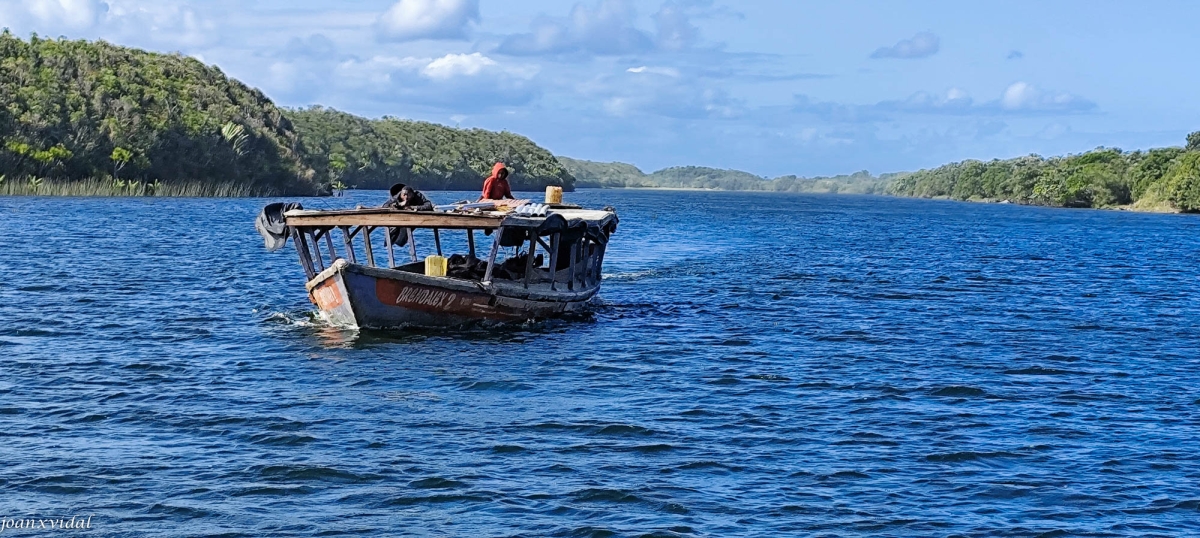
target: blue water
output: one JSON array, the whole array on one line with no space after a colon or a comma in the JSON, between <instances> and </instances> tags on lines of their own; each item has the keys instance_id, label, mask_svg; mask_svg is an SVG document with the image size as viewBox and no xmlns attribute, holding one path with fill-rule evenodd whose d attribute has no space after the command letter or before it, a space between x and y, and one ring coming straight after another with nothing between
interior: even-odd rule
<instances>
[{"instance_id":1,"label":"blue water","mask_svg":"<svg viewBox=\"0 0 1200 538\"><path fill-rule=\"evenodd\" d=\"M689 192L590 191L567 195L574 202L617 206L622 222L609 250L601 301L587 318L489 330L359 334L326 327L313 318L294 250L265 252L251 222L266 200L0 199L0 518L93 515L92 534L107 536L781 536L907 535L916 536L1179 536L1200 534L1200 269L1200 218L882 198ZM344 200L305 200L309 207L378 202L381 193L353 193ZM460 196L430 193L440 203Z\"/></svg>"}]
</instances>

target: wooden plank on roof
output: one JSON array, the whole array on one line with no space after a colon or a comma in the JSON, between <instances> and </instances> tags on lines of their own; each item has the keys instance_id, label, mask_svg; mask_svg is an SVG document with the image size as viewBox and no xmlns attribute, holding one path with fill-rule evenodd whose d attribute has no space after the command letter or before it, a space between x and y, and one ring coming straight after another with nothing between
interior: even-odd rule
<instances>
[{"instance_id":1,"label":"wooden plank on roof","mask_svg":"<svg viewBox=\"0 0 1200 538\"><path fill-rule=\"evenodd\" d=\"M456 229L486 229L499 227L503 219L503 215L478 215L443 213L401 211L393 210L367 209L363 210L329 211L290 211L285 214L286 225L307 227L314 226L374 226Z\"/></svg>"}]
</instances>

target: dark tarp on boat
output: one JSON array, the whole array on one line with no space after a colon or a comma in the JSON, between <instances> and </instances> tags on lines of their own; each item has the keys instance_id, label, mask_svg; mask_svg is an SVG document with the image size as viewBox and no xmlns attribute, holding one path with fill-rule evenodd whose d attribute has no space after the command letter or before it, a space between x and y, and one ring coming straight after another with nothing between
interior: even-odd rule
<instances>
[{"instance_id":1,"label":"dark tarp on boat","mask_svg":"<svg viewBox=\"0 0 1200 538\"><path fill-rule=\"evenodd\" d=\"M266 206L258 216L255 223L256 229L264 239L264 244L268 251L274 252L284 247L290 233L285 220L284 215L287 211L304 209L300 203L274 203Z\"/></svg>"},{"instance_id":2,"label":"dark tarp on boat","mask_svg":"<svg viewBox=\"0 0 1200 538\"><path fill-rule=\"evenodd\" d=\"M599 221L591 222L579 218L567 219L561 215L552 213L543 219L506 218L502 232L500 243L503 247L521 246L528 239L530 231L540 237L545 237L557 233L561 234L559 243L556 269L564 269L569 266L572 247L585 237L595 244L606 245L611 234L615 232L618 222L615 215Z\"/></svg>"}]
</instances>

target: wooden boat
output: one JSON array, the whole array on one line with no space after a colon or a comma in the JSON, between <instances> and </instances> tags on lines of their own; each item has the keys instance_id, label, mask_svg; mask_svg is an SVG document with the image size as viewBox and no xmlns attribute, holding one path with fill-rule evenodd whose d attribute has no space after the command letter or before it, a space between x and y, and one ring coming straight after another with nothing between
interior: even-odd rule
<instances>
[{"instance_id":1,"label":"wooden boat","mask_svg":"<svg viewBox=\"0 0 1200 538\"><path fill-rule=\"evenodd\" d=\"M350 328L442 327L461 325L476 321L515 322L554 317L583 310L600 289L605 248L618 223L616 212L559 207L542 216L524 216L494 211L416 212L382 209L323 211L291 210L282 215L308 280L306 286L310 299L329 323ZM460 264L446 276L427 276L426 261L418 257L417 236L430 234L437 257L442 255L444 234L464 233L468 252L449 257ZM490 233L491 247L486 259L475 258L476 232ZM397 263L397 244L407 244L407 262ZM516 248L503 263L498 257ZM547 255L537 256L539 246Z\"/></svg>"}]
</instances>

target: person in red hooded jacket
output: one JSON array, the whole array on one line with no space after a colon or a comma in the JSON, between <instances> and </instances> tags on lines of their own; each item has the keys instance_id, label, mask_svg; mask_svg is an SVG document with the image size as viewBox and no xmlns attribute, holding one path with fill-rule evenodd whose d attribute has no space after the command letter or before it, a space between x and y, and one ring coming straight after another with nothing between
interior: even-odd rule
<instances>
[{"instance_id":1,"label":"person in red hooded jacket","mask_svg":"<svg viewBox=\"0 0 1200 538\"><path fill-rule=\"evenodd\" d=\"M503 162L498 162L494 165L491 176L484 181L481 199L495 200L508 199L515 199L511 191L509 183L507 179L509 172Z\"/></svg>"}]
</instances>

